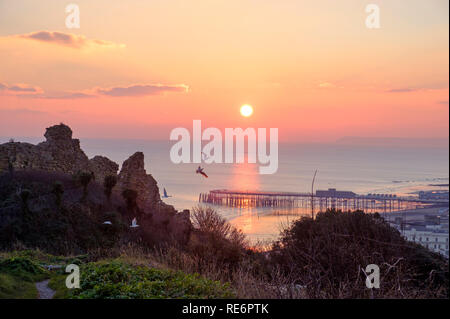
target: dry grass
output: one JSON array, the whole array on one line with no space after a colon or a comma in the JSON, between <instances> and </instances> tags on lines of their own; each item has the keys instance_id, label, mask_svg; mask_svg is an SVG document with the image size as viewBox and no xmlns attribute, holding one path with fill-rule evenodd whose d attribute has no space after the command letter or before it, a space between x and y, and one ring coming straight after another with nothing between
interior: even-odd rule
<instances>
[{"instance_id":1,"label":"dry grass","mask_svg":"<svg viewBox=\"0 0 450 319\"><path fill-rule=\"evenodd\" d=\"M398 231L388 225L384 220L373 215L360 212L343 212L331 210L317 215L316 219L306 218L297 221L283 233L280 241L273 246L271 262L275 265L280 266L283 274L294 279L295 283L306 287L307 294L312 298L448 298L448 262L442 257L418 245L406 241ZM380 269L380 289L367 289L365 284L366 276L364 270L368 264L378 265Z\"/></svg>"},{"instance_id":2,"label":"dry grass","mask_svg":"<svg viewBox=\"0 0 450 319\"><path fill-rule=\"evenodd\" d=\"M278 267L267 268L268 263L264 246L250 247L246 238L241 232L233 227L211 208L199 206L193 209L193 220L194 230L187 246L183 247L173 244L164 244L151 249L134 244L129 244L121 247L117 254L132 264L167 269L180 270L186 273L197 273L209 279L224 282L229 282L238 298L248 299L259 298L269 299L288 298L304 298L305 294L302 289L295 285L292 279L283 275Z\"/></svg>"},{"instance_id":3,"label":"dry grass","mask_svg":"<svg viewBox=\"0 0 450 319\"><path fill-rule=\"evenodd\" d=\"M381 298L445 298L448 294L448 262L423 248L405 241L398 233L383 222L370 215L359 212L353 213L329 212L323 213L314 221L308 218L297 221L288 227L282 235L282 240L269 251L264 247L249 247L244 236L234 242L231 235L236 231L210 208L197 207L194 211L194 221L195 229L187 247L168 245L149 250L138 247L126 247L121 252L122 257L142 265L179 270L189 273L198 273L210 279L230 283L238 298ZM366 276L363 270L370 263L380 265L382 289L371 290L366 288L365 282Z\"/></svg>"},{"instance_id":4,"label":"dry grass","mask_svg":"<svg viewBox=\"0 0 450 319\"><path fill-rule=\"evenodd\" d=\"M240 263L230 271L224 271L223 265L217 260L206 260L197 256L193 255L179 247L171 246L160 247L151 250L135 245L126 245L121 248L119 254L119 258L126 260L129 264L164 269L178 270L192 274L197 273L209 279L219 281L223 283L229 282L237 297L241 299L268 299L291 298L304 298L305 295L302 290L292 284L289 279L284 277L280 272L275 272L268 276L263 276L255 271L255 266L249 259Z\"/></svg>"}]
</instances>

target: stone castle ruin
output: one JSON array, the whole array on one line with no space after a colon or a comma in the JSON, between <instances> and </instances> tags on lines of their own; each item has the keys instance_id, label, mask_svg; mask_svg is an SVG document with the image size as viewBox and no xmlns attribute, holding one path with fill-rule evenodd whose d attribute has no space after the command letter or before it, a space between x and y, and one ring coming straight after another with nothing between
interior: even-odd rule
<instances>
[{"instance_id":1,"label":"stone castle ruin","mask_svg":"<svg viewBox=\"0 0 450 319\"><path fill-rule=\"evenodd\" d=\"M70 127L61 123L47 128L45 134L46 141L36 145L32 144L12 141L0 145L0 174L12 170L33 170L53 172L59 172L70 175L80 172L93 172L95 181L102 186L105 177L111 175L117 177L117 184L114 189L115 193L119 195L127 188L137 192L136 204L144 216L150 216L153 223L164 225L175 238L184 242L189 236L191 225L189 211L177 212L173 206L165 204L161 199L156 180L151 175L146 173L144 166L144 156L143 152L137 152L125 160L120 171L118 164L104 156L96 156L89 159L80 146L80 140L72 138L72 131Z\"/></svg>"}]
</instances>

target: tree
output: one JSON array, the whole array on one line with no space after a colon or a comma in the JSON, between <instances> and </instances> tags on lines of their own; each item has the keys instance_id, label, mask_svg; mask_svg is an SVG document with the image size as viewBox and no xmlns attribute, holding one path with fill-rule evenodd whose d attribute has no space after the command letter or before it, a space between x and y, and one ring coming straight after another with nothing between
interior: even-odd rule
<instances>
[{"instance_id":1,"label":"tree","mask_svg":"<svg viewBox=\"0 0 450 319\"><path fill-rule=\"evenodd\" d=\"M110 202L110 198L112 193L112 189L114 188L117 183L117 177L113 175L109 175L105 177L104 182L104 191L107 198L108 202Z\"/></svg>"},{"instance_id":2,"label":"tree","mask_svg":"<svg viewBox=\"0 0 450 319\"><path fill-rule=\"evenodd\" d=\"M8 170L10 175L13 176L14 174L14 164L12 164L16 161L14 159L10 158L8 158Z\"/></svg>"},{"instance_id":3,"label":"tree","mask_svg":"<svg viewBox=\"0 0 450 319\"><path fill-rule=\"evenodd\" d=\"M21 191L19 195L21 199L23 210L23 211L26 215L30 210L29 209L29 199L31 195L31 191L27 189L25 189Z\"/></svg>"},{"instance_id":4,"label":"tree","mask_svg":"<svg viewBox=\"0 0 450 319\"><path fill-rule=\"evenodd\" d=\"M80 183L83 188L83 195L82 200L85 200L87 197L88 192L87 191L88 186L93 179L94 175L92 172L88 173L89 172L81 172L78 177L78 179Z\"/></svg>"},{"instance_id":5,"label":"tree","mask_svg":"<svg viewBox=\"0 0 450 319\"><path fill-rule=\"evenodd\" d=\"M122 193L122 197L125 199L128 211L131 213L132 213L135 211L137 204L136 200L138 195L136 191L131 189L125 189Z\"/></svg>"},{"instance_id":6,"label":"tree","mask_svg":"<svg viewBox=\"0 0 450 319\"><path fill-rule=\"evenodd\" d=\"M59 209L61 207L62 197L63 193L64 195L64 190L63 186L61 182L58 181L53 184L52 192L55 196L56 198L56 205L57 205Z\"/></svg>"}]
</instances>

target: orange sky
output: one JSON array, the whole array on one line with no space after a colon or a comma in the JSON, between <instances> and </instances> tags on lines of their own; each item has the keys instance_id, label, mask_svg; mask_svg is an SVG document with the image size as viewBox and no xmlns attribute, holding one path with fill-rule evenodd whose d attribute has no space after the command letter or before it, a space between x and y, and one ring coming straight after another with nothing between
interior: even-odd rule
<instances>
[{"instance_id":1,"label":"orange sky","mask_svg":"<svg viewBox=\"0 0 450 319\"><path fill-rule=\"evenodd\" d=\"M278 127L281 141L330 141L345 136L403 137L448 137L449 79L448 0L422 1L371 1L380 5L381 29L365 28L365 2L356 0L338 1L212 0L180 1L159 0L151 1L75 1L80 7L81 29L65 28L65 3L48 0L33 0L0 1L0 136L41 136L46 126L61 122L69 124L79 137L112 137L154 139L168 139L170 130L178 126L191 127L193 119L201 119L205 126L224 127ZM255 108L252 118L242 118L238 111L242 104L250 104Z\"/></svg>"}]
</instances>

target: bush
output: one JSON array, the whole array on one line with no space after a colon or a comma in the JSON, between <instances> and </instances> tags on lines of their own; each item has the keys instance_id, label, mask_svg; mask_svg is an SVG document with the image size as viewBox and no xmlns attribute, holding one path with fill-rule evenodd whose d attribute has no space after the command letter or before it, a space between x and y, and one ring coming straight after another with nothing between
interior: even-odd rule
<instances>
[{"instance_id":1,"label":"bush","mask_svg":"<svg viewBox=\"0 0 450 319\"><path fill-rule=\"evenodd\" d=\"M134 215L134 214L137 209L137 202L138 193L134 190L130 189L126 189L122 191L122 196L126 202L127 207L129 215Z\"/></svg>"},{"instance_id":2,"label":"bush","mask_svg":"<svg viewBox=\"0 0 450 319\"><path fill-rule=\"evenodd\" d=\"M207 207L198 206L193 209L192 221L193 225L198 231L220 239L226 240L235 245L241 247L245 247L247 244L245 235L239 230L234 227L227 221L216 212L213 208Z\"/></svg>"},{"instance_id":3,"label":"bush","mask_svg":"<svg viewBox=\"0 0 450 319\"><path fill-rule=\"evenodd\" d=\"M104 187L105 196L107 197L109 203L111 197L112 191L112 190L115 186L117 183L117 177L113 175L109 175L105 177L103 185Z\"/></svg>"},{"instance_id":4,"label":"bush","mask_svg":"<svg viewBox=\"0 0 450 319\"><path fill-rule=\"evenodd\" d=\"M23 280L30 281L35 281L44 278L46 275L46 271L40 266L36 263L30 259L25 257L12 257L0 261L0 273L5 273L19 278Z\"/></svg>"},{"instance_id":5,"label":"bush","mask_svg":"<svg viewBox=\"0 0 450 319\"><path fill-rule=\"evenodd\" d=\"M75 177L76 181L82 186L83 190L83 192L82 201L86 200L88 193L88 187L92 180L93 182L94 178L95 177L93 172L78 172L76 176Z\"/></svg>"},{"instance_id":6,"label":"bush","mask_svg":"<svg viewBox=\"0 0 450 319\"><path fill-rule=\"evenodd\" d=\"M98 298L129 299L133 298L140 299L181 298L232 298L233 294L227 284L223 284L203 278L197 275L189 275L184 273L138 266L133 266L118 260L114 260L109 262L104 261L100 262L87 264L81 267L80 281L81 289L73 290L68 297L74 298L87 299Z\"/></svg>"},{"instance_id":7,"label":"bush","mask_svg":"<svg viewBox=\"0 0 450 319\"><path fill-rule=\"evenodd\" d=\"M21 279L11 275L3 273L0 273L0 299L35 299L38 297L38 293L34 283L32 282L21 280Z\"/></svg>"},{"instance_id":8,"label":"bush","mask_svg":"<svg viewBox=\"0 0 450 319\"><path fill-rule=\"evenodd\" d=\"M245 256L247 248L246 236L239 230L232 226L213 209L208 207L198 206L193 209L192 221L194 229L188 248L195 255L206 261L213 261L216 263L222 264L228 268L232 267Z\"/></svg>"},{"instance_id":9,"label":"bush","mask_svg":"<svg viewBox=\"0 0 450 319\"><path fill-rule=\"evenodd\" d=\"M62 183L58 181L54 183L52 188L52 192L55 196L55 202L58 208L62 207L61 206L62 201L62 197L64 193L64 187Z\"/></svg>"},{"instance_id":10,"label":"bush","mask_svg":"<svg viewBox=\"0 0 450 319\"><path fill-rule=\"evenodd\" d=\"M20 193L19 195L22 202L24 213L28 213L29 209L29 205L28 207L30 196L31 198L31 192L27 189L23 189Z\"/></svg>"},{"instance_id":11,"label":"bush","mask_svg":"<svg viewBox=\"0 0 450 319\"><path fill-rule=\"evenodd\" d=\"M305 286L309 296L315 298L368 298L372 292L375 296L401 298L442 297L448 296L448 265L443 258L413 243L407 242L398 232L382 219L376 216L358 211L344 213L333 209L317 215L315 220L305 217L295 222L282 233L281 240L274 245L271 255L275 265L281 268L284 274L294 279L294 283ZM368 264L377 264L380 268L381 289L371 290L366 288L364 270Z\"/></svg>"}]
</instances>

